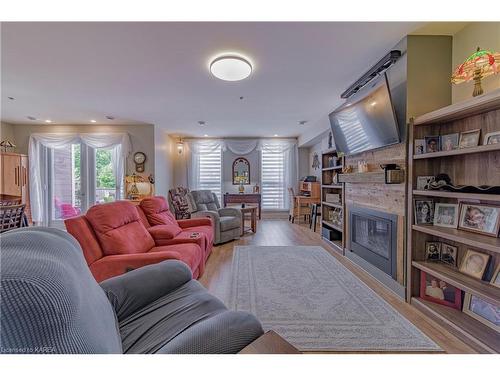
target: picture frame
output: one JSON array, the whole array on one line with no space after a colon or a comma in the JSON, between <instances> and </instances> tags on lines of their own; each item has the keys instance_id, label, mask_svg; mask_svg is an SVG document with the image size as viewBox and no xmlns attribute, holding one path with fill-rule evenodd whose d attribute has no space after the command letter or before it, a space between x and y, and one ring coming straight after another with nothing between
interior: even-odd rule
<instances>
[{"instance_id":1,"label":"picture frame","mask_svg":"<svg viewBox=\"0 0 500 375\"><path fill-rule=\"evenodd\" d=\"M497 132L491 132L486 134L483 139L483 145L500 144L500 131L495 131Z\"/></svg>"},{"instance_id":2,"label":"picture frame","mask_svg":"<svg viewBox=\"0 0 500 375\"><path fill-rule=\"evenodd\" d=\"M426 136L425 138L424 136L425 146L425 153L437 152L440 151L440 136Z\"/></svg>"},{"instance_id":3,"label":"picture frame","mask_svg":"<svg viewBox=\"0 0 500 375\"><path fill-rule=\"evenodd\" d=\"M426 190L425 187L428 186L429 183L434 181L435 180L435 176L417 176L416 186L417 190Z\"/></svg>"},{"instance_id":4,"label":"picture frame","mask_svg":"<svg viewBox=\"0 0 500 375\"><path fill-rule=\"evenodd\" d=\"M500 288L500 264L498 264L496 268L490 281L490 284L498 288Z\"/></svg>"},{"instance_id":5,"label":"picture frame","mask_svg":"<svg viewBox=\"0 0 500 375\"><path fill-rule=\"evenodd\" d=\"M434 208L434 212L433 225L442 227L453 228L457 228L459 213L459 205L457 204L440 203L436 203Z\"/></svg>"},{"instance_id":6,"label":"picture frame","mask_svg":"<svg viewBox=\"0 0 500 375\"><path fill-rule=\"evenodd\" d=\"M433 223L434 213L434 200L414 200L414 206L415 224L420 225L430 225Z\"/></svg>"},{"instance_id":7,"label":"picture frame","mask_svg":"<svg viewBox=\"0 0 500 375\"><path fill-rule=\"evenodd\" d=\"M437 241L428 241L426 242L425 251L425 260L428 261L439 261L441 257L441 255L442 243Z\"/></svg>"},{"instance_id":8,"label":"picture frame","mask_svg":"<svg viewBox=\"0 0 500 375\"><path fill-rule=\"evenodd\" d=\"M496 331L496 332L500 333L500 307L489 303L478 297L470 293L465 293L463 309L462 311L466 314L477 320Z\"/></svg>"},{"instance_id":9,"label":"picture frame","mask_svg":"<svg viewBox=\"0 0 500 375\"><path fill-rule=\"evenodd\" d=\"M489 260L491 256L488 254L483 253L469 249L468 248L465 254L462 259L460 266L459 271L467 275L477 279L482 280L485 271L488 265Z\"/></svg>"},{"instance_id":10,"label":"picture frame","mask_svg":"<svg viewBox=\"0 0 500 375\"><path fill-rule=\"evenodd\" d=\"M457 266L458 247L445 243L442 243L440 254L440 261L443 263L451 265L455 267Z\"/></svg>"},{"instance_id":11,"label":"picture frame","mask_svg":"<svg viewBox=\"0 0 500 375\"><path fill-rule=\"evenodd\" d=\"M462 304L462 294L461 290L423 271L420 271L420 298L435 303L454 308L454 309L461 310Z\"/></svg>"},{"instance_id":12,"label":"picture frame","mask_svg":"<svg viewBox=\"0 0 500 375\"><path fill-rule=\"evenodd\" d=\"M415 139L414 144L414 151L415 155L425 154L425 140L423 139Z\"/></svg>"},{"instance_id":13,"label":"picture frame","mask_svg":"<svg viewBox=\"0 0 500 375\"><path fill-rule=\"evenodd\" d=\"M467 148L474 147L478 146L479 142L480 135L481 129L477 129L473 130L460 133L459 148Z\"/></svg>"},{"instance_id":14,"label":"picture frame","mask_svg":"<svg viewBox=\"0 0 500 375\"><path fill-rule=\"evenodd\" d=\"M458 229L479 233L493 237L498 237L500 226L500 206L487 205L472 203L463 203L462 201L460 209L460 217L458 225Z\"/></svg>"},{"instance_id":15,"label":"picture frame","mask_svg":"<svg viewBox=\"0 0 500 375\"><path fill-rule=\"evenodd\" d=\"M450 134L442 135L440 141L441 151L451 151L459 148L459 133L452 133Z\"/></svg>"}]
</instances>

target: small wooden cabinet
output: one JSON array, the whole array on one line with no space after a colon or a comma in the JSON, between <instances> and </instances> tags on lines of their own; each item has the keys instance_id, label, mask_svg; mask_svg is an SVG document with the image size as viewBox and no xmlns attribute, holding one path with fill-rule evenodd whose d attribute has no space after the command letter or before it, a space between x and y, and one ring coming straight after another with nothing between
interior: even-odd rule
<instances>
[{"instance_id":1,"label":"small wooden cabinet","mask_svg":"<svg viewBox=\"0 0 500 375\"><path fill-rule=\"evenodd\" d=\"M0 165L1 170L0 171L1 178L0 189L0 196L19 197L22 204L26 204L25 212L30 223L31 221L31 216L29 194L29 171L28 156L23 154L11 153L1 153L0 156L1 160Z\"/></svg>"}]
</instances>

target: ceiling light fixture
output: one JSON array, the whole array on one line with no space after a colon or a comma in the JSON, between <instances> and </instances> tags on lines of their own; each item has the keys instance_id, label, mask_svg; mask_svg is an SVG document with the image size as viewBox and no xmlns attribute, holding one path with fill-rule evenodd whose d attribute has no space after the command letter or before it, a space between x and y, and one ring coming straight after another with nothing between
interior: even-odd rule
<instances>
[{"instance_id":1,"label":"ceiling light fixture","mask_svg":"<svg viewBox=\"0 0 500 375\"><path fill-rule=\"evenodd\" d=\"M210 71L215 77L225 81L239 81L244 79L248 77L252 72L252 65L247 58L240 55L234 54L224 54L212 60L209 67Z\"/></svg>"},{"instance_id":2,"label":"ceiling light fixture","mask_svg":"<svg viewBox=\"0 0 500 375\"><path fill-rule=\"evenodd\" d=\"M305 120L301 120L300 122L299 120L299 125L304 125L309 121Z\"/></svg>"},{"instance_id":3,"label":"ceiling light fixture","mask_svg":"<svg viewBox=\"0 0 500 375\"><path fill-rule=\"evenodd\" d=\"M92 123L96 123L97 121L93 119L91 119L90 122Z\"/></svg>"},{"instance_id":4,"label":"ceiling light fixture","mask_svg":"<svg viewBox=\"0 0 500 375\"><path fill-rule=\"evenodd\" d=\"M208 134L204 134L204 137L208 137Z\"/></svg>"},{"instance_id":5,"label":"ceiling light fixture","mask_svg":"<svg viewBox=\"0 0 500 375\"><path fill-rule=\"evenodd\" d=\"M6 97L10 100L15 100L15 98L11 96Z\"/></svg>"},{"instance_id":6,"label":"ceiling light fixture","mask_svg":"<svg viewBox=\"0 0 500 375\"><path fill-rule=\"evenodd\" d=\"M274 137L278 137L278 134L274 134Z\"/></svg>"},{"instance_id":7,"label":"ceiling light fixture","mask_svg":"<svg viewBox=\"0 0 500 375\"><path fill-rule=\"evenodd\" d=\"M104 117L107 117L105 118L109 120L113 120L116 118L114 117L109 115Z\"/></svg>"},{"instance_id":8,"label":"ceiling light fixture","mask_svg":"<svg viewBox=\"0 0 500 375\"><path fill-rule=\"evenodd\" d=\"M46 122L44 123L52 123L52 120L48 119L44 121Z\"/></svg>"},{"instance_id":9,"label":"ceiling light fixture","mask_svg":"<svg viewBox=\"0 0 500 375\"><path fill-rule=\"evenodd\" d=\"M27 116L28 119L32 121L38 120L35 118L37 117L32 116Z\"/></svg>"},{"instance_id":10,"label":"ceiling light fixture","mask_svg":"<svg viewBox=\"0 0 500 375\"><path fill-rule=\"evenodd\" d=\"M201 127L202 126L206 125L206 122L204 121L198 121L198 123Z\"/></svg>"}]
</instances>

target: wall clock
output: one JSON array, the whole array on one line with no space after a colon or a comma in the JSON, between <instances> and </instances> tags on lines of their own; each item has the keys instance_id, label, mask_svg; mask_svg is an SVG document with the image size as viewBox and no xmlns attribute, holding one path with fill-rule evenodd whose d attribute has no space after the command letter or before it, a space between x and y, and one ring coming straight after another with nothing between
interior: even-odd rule
<instances>
[{"instance_id":1,"label":"wall clock","mask_svg":"<svg viewBox=\"0 0 500 375\"><path fill-rule=\"evenodd\" d=\"M140 173L144 172L144 166L146 159L146 155L142 152L136 152L133 157L133 158L135 165L135 170Z\"/></svg>"}]
</instances>

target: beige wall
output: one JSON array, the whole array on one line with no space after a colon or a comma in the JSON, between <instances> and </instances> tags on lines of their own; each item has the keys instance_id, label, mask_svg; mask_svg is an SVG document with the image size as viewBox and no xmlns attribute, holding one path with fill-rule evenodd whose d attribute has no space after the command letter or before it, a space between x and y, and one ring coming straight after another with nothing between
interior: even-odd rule
<instances>
[{"instance_id":1,"label":"beige wall","mask_svg":"<svg viewBox=\"0 0 500 375\"><path fill-rule=\"evenodd\" d=\"M453 69L459 65L479 47L482 49L487 49L496 52L500 52L500 22L475 22L468 25L453 36L453 51L452 55ZM455 103L471 98L473 90L473 81L452 86L452 102ZM487 77L482 81L482 87L485 92L500 88L500 74Z\"/></svg>"},{"instance_id":2,"label":"beige wall","mask_svg":"<svg viewBox=\"0 0 500 375\"><path fill-rule=\"evenodd\" d=\"M170 190L174 185L174 151L175 143L174 139L167 134L165 130L161 129L155 124L154 131L155 155L155 167L154 165L155 173L155 194L167 197L169 188Z\"/></svg>"},{"instance_id":3,"label":"beige wall","mask_svg":"<svg viewBox=\"0 0 500 375\"><path fill-rule=\"evenodd\" d=\"M93 133L116 132L126 132L130 134L132 149L131 155L127 160L127 174L131 173L135 171L135 167L132 156L135 152L140 151L144 152L147 157L144 174L147 176L151 173L155 174L155 152L154 129L153 125L115 125L111 126L93 125L57 125L35 124L13 124L12 126L14 137L17 147L16 152L27 154L28 150L29 136L33 133L55 133L59 132L66 133Z\"/></svg>"},{"instance_id":4,"label":"beige wall","mask_svg":"<svg viewBox=\"0 0 500 375\"><path fill-rule=\"evenodd\" d=\"M0 122L0 141L9 140L13 143L16 144L16 142L14 136L13 125L8 123ZM13 149L9 151L11 151L15 152L16 150L17 149Z\"/></svg>"}]
</instances>

